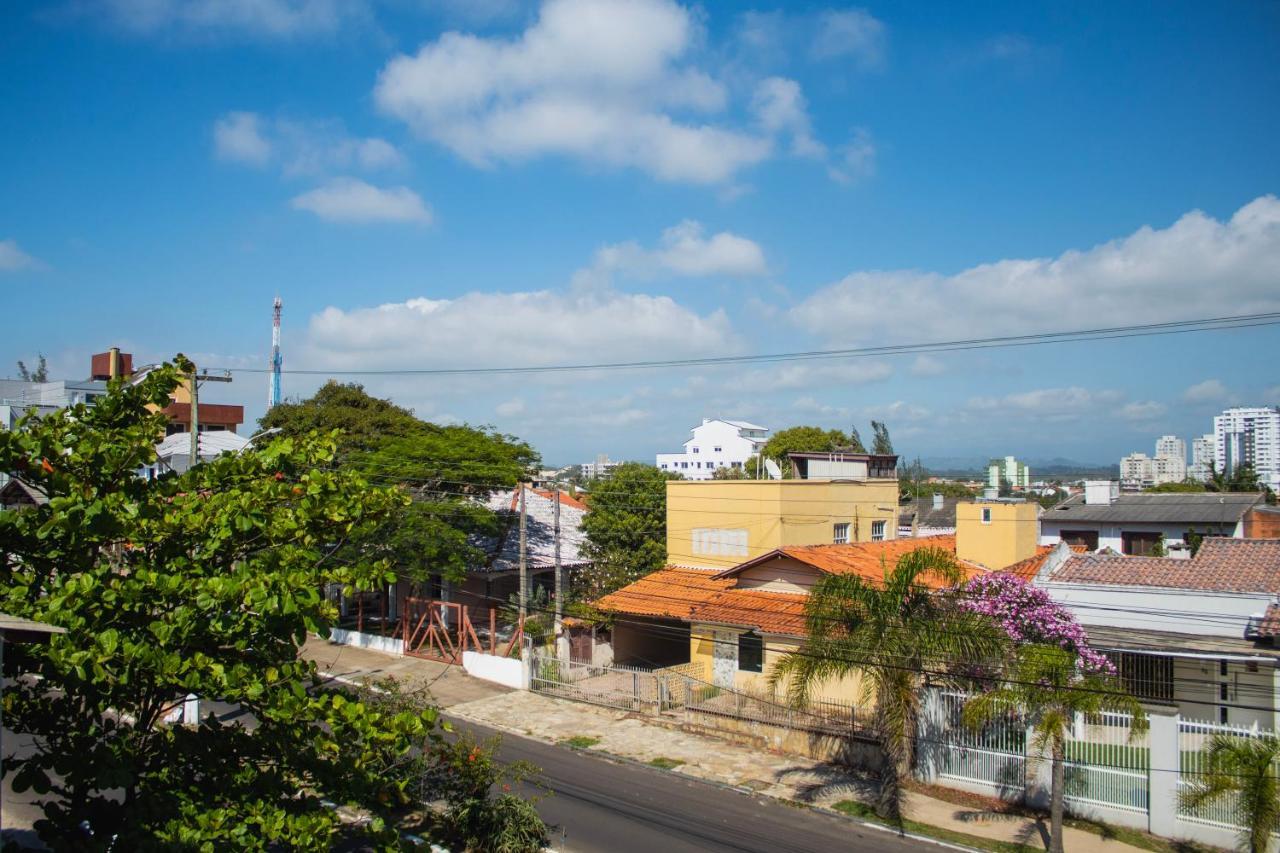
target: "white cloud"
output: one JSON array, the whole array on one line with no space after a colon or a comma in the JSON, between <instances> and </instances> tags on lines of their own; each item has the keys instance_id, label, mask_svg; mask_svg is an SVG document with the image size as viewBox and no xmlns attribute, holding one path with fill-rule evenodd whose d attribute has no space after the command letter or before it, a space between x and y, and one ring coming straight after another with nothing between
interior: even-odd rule
<instances>
[{"instance_id":1,"label":"white cloud","mask_svg":"<svg viewBox=\"0 0 1280 853\"><path fill-rule=\"evenodd\" d=\"M498 404L495 408L495 413L502 417L512 417L524 413L526 408L524 401L520 398L514 398Z\"/></svg>"},{"instance_id":2,"label":"white cloud","mask_svg":"<svg viewBox=\"0 0 1280 853\"><path fill-rule=\"evenodd\" d=\"M0 240L0 272L14 272L22 270L43 268L44 264L21 249L17 242L12 239Z\"/></svg>"},{"instance_id":3,"label":"white cloud","mask_svg":"<svg viewBox=\"0 0 1280 853\"><path fill-rule=\"evenodd\" d=\"M1135 422L1148 422L1160 417L1167 411L1167 405L1154 401L1135 401L1125 404L1119 411L1120 417L1125 420Z\"/></svg>"},{"instance_id":4,"label":"white cloud","mask_svg":"<svg viewBox=\"0 0 1280 853\"><path fill-rule=\"evenodd\" d=\"M429 224L434 216L418 194L406 187L379 188L354 178L336 178L322 186L294 197L291 202L293 208L311 212L326 220L336 222L365 223L383 222Z\"/></svg>"},{"instance_id":5,"label":"white cloud","mask_svg":"<svg viewBox=\"0 0 1280 853\"><path fill-rule=\"evenodd\" d=\"M851 58L862 68L867 70L883 68L886 62L887 36L885 24L863 9L828 10L819 16L818 31L812 46L812 53L817 59Z\"/></svg>"},{"instance_id":6,"label":"white cloud","mask_svg":"<svg viewBox=\"0 0 1280 853\"><path fill-rule=\"evenodd\" d=\"M404 302L347 310L331 306L310 319L301 359L319 369L360 366L364 368L397 367L412 363L423 367L536 366L599 361L601 352L620 362L737 352L741 347L723 310L700 316L667 297L621 293L605 288L505 293L472 292L452 299L411 299Z\"/></svg>"},{"instance_id":7,"label":"white cloud","mask_svg":"<svg viewBox=\"0 0 1280 853\"><path fill-rule=\"evenodd\" d=\"M282 118L267 118L251 112L227 112L214 123L215 153L221 159L261 168L275 161L287 176L320 175L356 169L372 171L402 167L406 160L395 146L381 138L350 136L339 121L304 121Z\"/></svg>"},{"instance_id":8,"label":"white cloud","mask_svg":"<svg viewBox=\"0 0 1280 853\"><path fill-rule=\"evenodd\" d=\"M1223 402L1230 398L1230 393L1226 387L1220 380L1215 378L1202 381L1191 386L1184 390L1182 397L1184 401L1193 404Z\"/></svg>"},{"instance_id":9,"label":"white cloud","mask_svg":"<svg viewBox=\"0 0 1280 853\"><path fill-rule=\"evenodd\" d=\"M1058 420L1073 419L1116 408L1124 397L1119 391L1111 390L1095 391L1076 386L1061 388L1048 388L1012 393L1001 397L977 396L967 401L965 408L969 413L985 416L1015 416L1027 419Z\"/></svg>"},{"instance_id":10,"label":"white cloud","mask_svg":"<svg viewBox=\"0 0 1280 853\"><path fill-rule=\"evenodd\" d=\"M263 135L261 118L252 112L229 112L218 119L214 125L214 138L215 152L220 159L261 167L268 163L272 155L272 145Z\"/></svg>"},{"instance_id":11,"label":"white cloud","mask_svg":"<svg viewBox=\"0 0 1280 853\"><path fill-rule=\"evenodd\" d=\"M696 277L721 275L741 277L766 275L768 269L763 249L754 241L729 232L719 232L707 237L701 223L690 219L664 230L656 248L646 249L634 241L604 246L596 252L592 265L575 273L574 283L579 286L596 286L609 282L614 272L640 277L650 277L662 274Z\"/></svg>"},{"instance_id":12,"label":"white cloud","mask_svg":"<svg viewBox=\"0 0 1280 853\"><path fill-rule=\"evenodd\" d=\"M832 179L844 184L852 184L874 175L876 171L877 149L871 134L864 129L856 129L849 143L837 149L835 161L828 166L828 172Z\"/></svg>"},{"instance_id":13,"label":"white cloud","mask_svg":"<svg viewBox=\"0 0 1280 853\"><path fill-rule=\"evenodd\" d=\"M752 100L752 109L763 129L771 135L786 134L791 138L791 151L798 156L820 158L826 156L826 147L813 137L811 123L807 110L807 102L798 83L790 79L779 77L769 77L757 84Z\"/></svg>"},{"instance_id":14,"label":"white cloud","mask_svg":"<svg viewBox=\"0 0 1280 853\"><path fill-rule=\"evenodd\" d=\"M287 38L335 33L345 25L369 17L369 5L363 0L106 0L97 10L117 25L138 34L147 35L170 31L189 34L238 34L268 38Z\"/></svg>"},{"instance_id":15,"label":"white cloud","mask_svg":"<svg viewBox=\"0 0 1280 853\"><path fill-rule=\"evenodd\" d=\"M946 366L944 362L932 356L925 354L917 356L913 361L910 370L911 374L922 377L930 377L940 375L946 371Z\"/></svg>"},{"instance_id":16,"label":"white cloud","mask_svg":"<svg viewBox=\"0 0 1280 853\"><path fill-rule=\"evenodd\" d=\"M777 390L820 388L830 390L844 387L864 385L888 380L893 374L893 367L885 362L858 359L849 361L795 362L777 364L749 371L736 383L737 387Z\"/></svg>"},{"instance_id":17,"label":"white cloud","mask_svg":"<svg viewBox=\"0 0 1280 853\"><path fill-rule=\"evenodd\" d=\"M1195 210L1165 229L1142 228L1127 237L1082 251L1070 250L1055 258L1001 260L948 275L909 270L857 272L811 295L789 312L792 320L803 329L837 343L889 339L922 341L1096 327L1099 317L1136 318L1151 322L1222 316L1225 304L1233 315L1280 310L1280 202L1275 196L1263 196L1239 209L1228 221L1219 221ZM884 324L885 316L911 317L911 323Z\"/></svg>"},{"instance_id":18,"label":"white cloud","mask_svg":"<svg viewBox=\"0 0 1280 853\"><path fill-rule=\"evenodd\" d=\"M406 122L418 132L479 167L558 154L598 165L638 168L666 181L708 184L724 182L744 168L766 159L773 150L772 138L709 122L704 117L724 110L728 97L727 87L690 62L703 33L693 13L671 0L546 0L535 22L516 38L483 38L451 31L421 46L415 55L397 55L382 69L373 95L381 110Z\"/></svg>"}]
</instances>

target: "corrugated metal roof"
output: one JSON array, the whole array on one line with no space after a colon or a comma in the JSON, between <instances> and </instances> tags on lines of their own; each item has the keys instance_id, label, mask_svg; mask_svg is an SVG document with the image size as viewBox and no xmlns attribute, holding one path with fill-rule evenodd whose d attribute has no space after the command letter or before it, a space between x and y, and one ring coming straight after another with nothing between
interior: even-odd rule
<instances>
[{"instance_id":1,"label":"corrugated metal roof","mask_svg":"<svg viewBox=\"0 0 1280 853\"><path fill-rule=\"evenodd\" d=\"M1083 495L1076 495L1048 510L1042 516L1042 522L1061 523L1082 522L1112 524L1135 523L1236 524L1251 507L1263 501L1263 493L1205 493L1142 494L1120 495L1109 505L1085 504Z\"/></svg>"}]
</instances>

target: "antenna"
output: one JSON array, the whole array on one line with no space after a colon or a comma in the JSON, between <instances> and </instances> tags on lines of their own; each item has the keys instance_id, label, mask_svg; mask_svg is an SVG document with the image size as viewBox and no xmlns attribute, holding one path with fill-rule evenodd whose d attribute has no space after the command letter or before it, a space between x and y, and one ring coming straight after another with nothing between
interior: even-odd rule
<instances>
[{"instance_id":1,"label":"antenna","mask_svg":"<svg viewBox=\"0 0 1280 853\"><path fill-rule=\"evenodd\" d=\"M282 358L280 348L280 336L282 305L282 299L278 296L274 298L273 307L271 369L268 402L267 406L268 410L281 402L281 380Z\"/></svg>"}]
</instances>

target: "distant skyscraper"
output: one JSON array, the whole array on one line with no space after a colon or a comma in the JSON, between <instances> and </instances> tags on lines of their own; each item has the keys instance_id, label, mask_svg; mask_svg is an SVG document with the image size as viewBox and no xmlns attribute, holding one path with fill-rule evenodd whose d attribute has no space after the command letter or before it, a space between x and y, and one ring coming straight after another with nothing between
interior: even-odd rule
<instances>
[{"instance_id":1,"label":"distant skyscraper","mask_svg":"<svg viewBox=\"0 0 1280 853\"><path fill-rule=\"evenodd\" d=\"M1191 449L1192 463L1187 475L1192 479L1202 482L1206 482L1210 479L1215 458L1215 435L1211 433L1193 439Z\"/></svg>"},{"instance_id":2,"label":"distant skyscraper","mask_svg":"<svg viewBox=\"0 0 1280 853\"><path fill-rule=\"evenodd\" d=\"M1012 489L1026 489L1030 487L1030 472L1029 467L1012 456L1007 456L1002 459L998 458L991 460L988 466L988 483L990 488L999 489L1002 483L1007 483Z\"/></svg>"},{"instance_id":3,"label":"distant skyscraper","mask_svg":"<svg viewBox=\"0 0 1280 853\"><path fill-rule=\"evenodd\" d=\"M282 302L281 298L277 296L273 301L272 346L270 382L269 389L268 410L281 402L281 380L282 358L280 348L280 341Z\"/></svg>"},{"instance_id":4,"label":"distant skyscraper","mask_svg":"<svg viewBox=\"0 0 1280 853\"><path fill-rule=\"evenodd\" d=\"M1165 435L1156 440L1155 456L1181 460L1185 466L1187 454L1187 448L1184 439L1171 435Z\"/></svg>"},{"instance_id":5,"label":"distant skyscraper","mask_svg":"<svg viewBox=\"0 0 1280 853\"><path fill-rule=\"evenodd\" d=\"M1251 465L1260 480L1274 490L1280 490L1280 407L1237 407L1228 409L1214 418L1215 436L1215 460L1219 471L1229 474L1242 465Z\"/></svg>"}]
</instances>

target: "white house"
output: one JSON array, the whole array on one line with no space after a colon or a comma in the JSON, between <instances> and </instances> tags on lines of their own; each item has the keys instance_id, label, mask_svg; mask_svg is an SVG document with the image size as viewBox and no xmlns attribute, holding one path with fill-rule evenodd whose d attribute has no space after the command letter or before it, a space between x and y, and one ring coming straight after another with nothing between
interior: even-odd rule
<instances>
[{"instance_id":1,"label":"white house","mask_svg":"<svg viewBox=\"0 0 1280 853\"><path fill-rule=\"evenodd\" d=\"M684 443L684 453L657 454L656 465L660 470L680 473L684 478L698 480L712 479L718 468L742 468L748 459L759 452L767 440L768 428L746 422L717 419L703 419L702 424L691 431L691 438Z\"/></svg>"},{"instance_id":2,"label":"white house","mask_svg":"<svg viewBox=\"0 0 1280 853\"><path fill-rule=\"evenodd\" d=\"M1280 626L1280 539L1206 538L1195 556L1189 559L1077 554L1062 544L1045 559L1033 582L1070 610L1087 633L1090 643L1115 662L1128 688L1143 700L1177 706L1178 713L1189 719L1279 730L1280 650L1274 641Z\"/></svg>"},{"instance_id":3,"label":"white house","mask_svg":"<svg viewBox=\"0 0 1280 853\"><path fill-rule=\"evenodd\" d=\"M1190 533L1238 538L1244 536L1244 520L1250 509L1264 501L1262 493L1211 493L1121 494L1118 483L1109 481L1088 481L1083 494L1073 496L1043 513L1040 522L1040 545L1051 545L1061 541L1095 551L1105 547L1124 555L1149 555L1160 541L1171 556L1187 556L1186 539Z\"/></svg>"}]
</instances>

